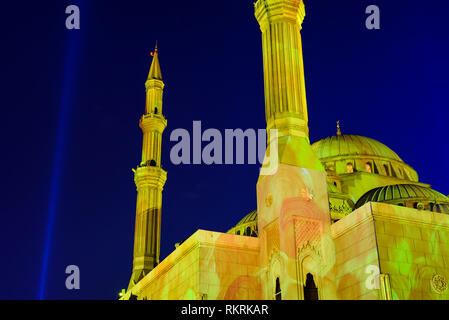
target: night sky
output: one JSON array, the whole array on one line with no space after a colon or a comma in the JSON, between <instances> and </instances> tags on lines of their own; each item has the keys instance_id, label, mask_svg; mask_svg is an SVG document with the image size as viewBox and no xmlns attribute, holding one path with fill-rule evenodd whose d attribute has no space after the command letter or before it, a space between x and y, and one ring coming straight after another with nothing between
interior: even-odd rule
<instances>
[{"instance_id":1,"label":"night sky","mask_svg":"<svg viewBox=\"0 0 449 320\"><path fill-rule=\"evenodd\" d=\"M259 25L254 17L253 1L239 0L153 1L95 1L38 1L28 2L10 1L2 3L1 96L2 115L1 127L2 151L0 160L2 172L0 212L2 218L0 234L1 252L0 299L38 299L45 248L48 243L48 269L44 293L44 299L114 299L122 288L126 288L131 274L136 197L132 171L140 162L142 137L138 122L145 108L145 82L151 62L150 54L157 39L164 82L164 114L168 121L163 143L162 163L169 176L163 194L161 260L172 251L176 242L182 241L199 229L225 232L256 207L256 187L259 165L171 165L169 134L178 127L192 132L193 120L201 120L203 129L265 128L262 51ZM444 194L449 194L449 153L448 130L449 84L449 2L441 0L398 0L342 1L310 0L306 2L307 15L302 31L311 142L336 134L336 120L341 120L343 133L369 136L389 146L407 163L417 170L421 180ZM65 8L71 4L79 5L81 12L81 30L65 29ZM65 267L72 264L80 267L81 290L70 291L65 288ZM379 5L381 12L381 30L367 30L365 8L371 4ZM52 227L48 226L52 204L55 212Z\"/></svg>"}]
</instances>

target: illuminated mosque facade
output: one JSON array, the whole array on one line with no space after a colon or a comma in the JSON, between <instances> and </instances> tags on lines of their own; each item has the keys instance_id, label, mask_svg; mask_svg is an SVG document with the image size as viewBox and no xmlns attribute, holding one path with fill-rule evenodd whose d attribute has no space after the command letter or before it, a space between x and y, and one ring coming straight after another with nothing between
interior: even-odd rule
<instances>
[{"instance_id":1,"label":"illuminated mosque facade","mask_svg":"<svg viewBox=\"0 0 449 320\"><path fill-rule=\"evenodd\" d=\"M336 135L311 144L309 137L301 36L300 32L305 13L303 0L258 0L255 4L255 15L261 27L264 69L265 109L267 128L267 156L277 151L277 171L266 174L262 170L257 183L257 210L248 214L234 227L226 233L199 230L182 243L163 261L159 261L162 193L167 176L161 165L162 134L168 122L163 115L162 100L164 85L156 49L146 85L146 111L140 120L143 137L142 163L134 170L137 192L137 201L133 269L128 289L121 292L121 299L157 300L166 299L213 300L217 299L248 300L335 300L449 299L449 197L431 189L430 185L419 181L417 172L386 146L375 140L360 136L342 134L339 126Z\"/></svg>"}]
</instances>

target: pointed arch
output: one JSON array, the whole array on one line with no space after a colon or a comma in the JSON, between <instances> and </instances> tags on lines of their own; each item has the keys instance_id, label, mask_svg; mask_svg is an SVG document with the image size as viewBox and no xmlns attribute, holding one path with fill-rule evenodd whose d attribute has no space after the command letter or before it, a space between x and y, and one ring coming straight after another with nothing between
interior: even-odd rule
<instances>
[{"instance_id":1,"label":"pointed arch","mask_svg":"<svg viewBox=\"0 0 449 320\"><path fill-rule=\"evenodd\" d=\"M305 300L321 300L319 287L321 289L321 257L319 251L313 246L308 244L298 250L298 269L299 289L300 299Z\"/></svg>"},{"instance_id":2,"label":"pointed arch","mask_svg":"<svg viewBox=\"0 0 449 320\"><path fill-rule=\"evenodd\" d=\"M306 279L304 289L304 300L319 300L318 289L318 288L315 282L314 277L311 273L306 274Z\"/></svg>"},{"instance_id":3,"label":"pointed arch","mask_svg":"<svg viewBox=\"0 0 449 320\"><path fill-rule=\"evenodd\" d=\"M267 273L268 278L267 295L268 299L278 300L278 297L282 299L282 284L283 286L282 272L284 265L283 261L280 254L278 250L274 249L271 253Z\"/></svg>"}]
</instances>

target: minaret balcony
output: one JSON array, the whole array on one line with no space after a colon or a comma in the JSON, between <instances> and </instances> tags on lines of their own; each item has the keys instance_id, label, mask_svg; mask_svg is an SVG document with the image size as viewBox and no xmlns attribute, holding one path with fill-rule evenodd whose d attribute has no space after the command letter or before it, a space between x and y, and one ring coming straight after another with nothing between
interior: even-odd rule
<instances>
[{"instance_id":1,"label":"minaret balcony","mask_svg":"<svg viewBox=\"0 0 449 320\"><path fill-rule=\"evenodd\" d=\"M297 23L301 25L305 17L305 8L303 0L258 0L255 4L255 15L257 20L258 20L262 30L264 30L270 23L285 22Z\"/></svg>"},{"instance_id":2,"label":"minaret balcony","mask_svg":"<svg viewBox=\"0 0 449 320\"><path fill-rule=\"evenodd\" d=\"M160 167L146 166L140 166L136 168L138 169L133 169L134 175L134 179L138 190L139 188L146 187L150 187L162 189L166 181L167 177L167 172Z\"/></svg>"},{"instance_id":3,"label":"minaret balcony","mask_svg":"<svg viewBox=\"0 0 449 320\"><path fill-rule=\"evenodd\" d=\"M142 116L139 124L141 128L144 132L155 131L157 131L161 133L163 132L167 125L167 121L165 117L161 114L159 114L149 113Z\"/></svg>"}]
</instances>

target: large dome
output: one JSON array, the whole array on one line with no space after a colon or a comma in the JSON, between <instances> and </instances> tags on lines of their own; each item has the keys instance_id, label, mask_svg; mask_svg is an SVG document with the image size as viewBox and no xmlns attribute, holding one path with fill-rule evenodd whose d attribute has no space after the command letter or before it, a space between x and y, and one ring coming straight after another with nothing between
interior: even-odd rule
<instances>
[{"instance_id":1,"label":"large dome","mask_svg":"<svg viewBox=\"0 0 449 320\"><path fill-rule=\"evenodd\" d=\"M336 136L332 136L318 141L311 146L313 150L328 172L334 172L338 174L349 174L362 172L366 172L399 179L416 182L418 181L418 176L415 170L405 163L395 152L385 145L380 142L370 138L356 135L345 135L337 134Z\"/></svg>"},{"instance_id":2,"label":"large dome","mask_svg":"<svg viewBox=\"0 0 449 320\"><path fill-rule=\"evenodd\" d=\"M322 160L328 158L344 156L350 156L354 155L361 156L372 156L395 160L402 162L402 159L393 151L388 147L380 142L370 138L356 135L337 135L323 139L313 144L312 147L317 156Z\"/></svg>"}]
</instances>

